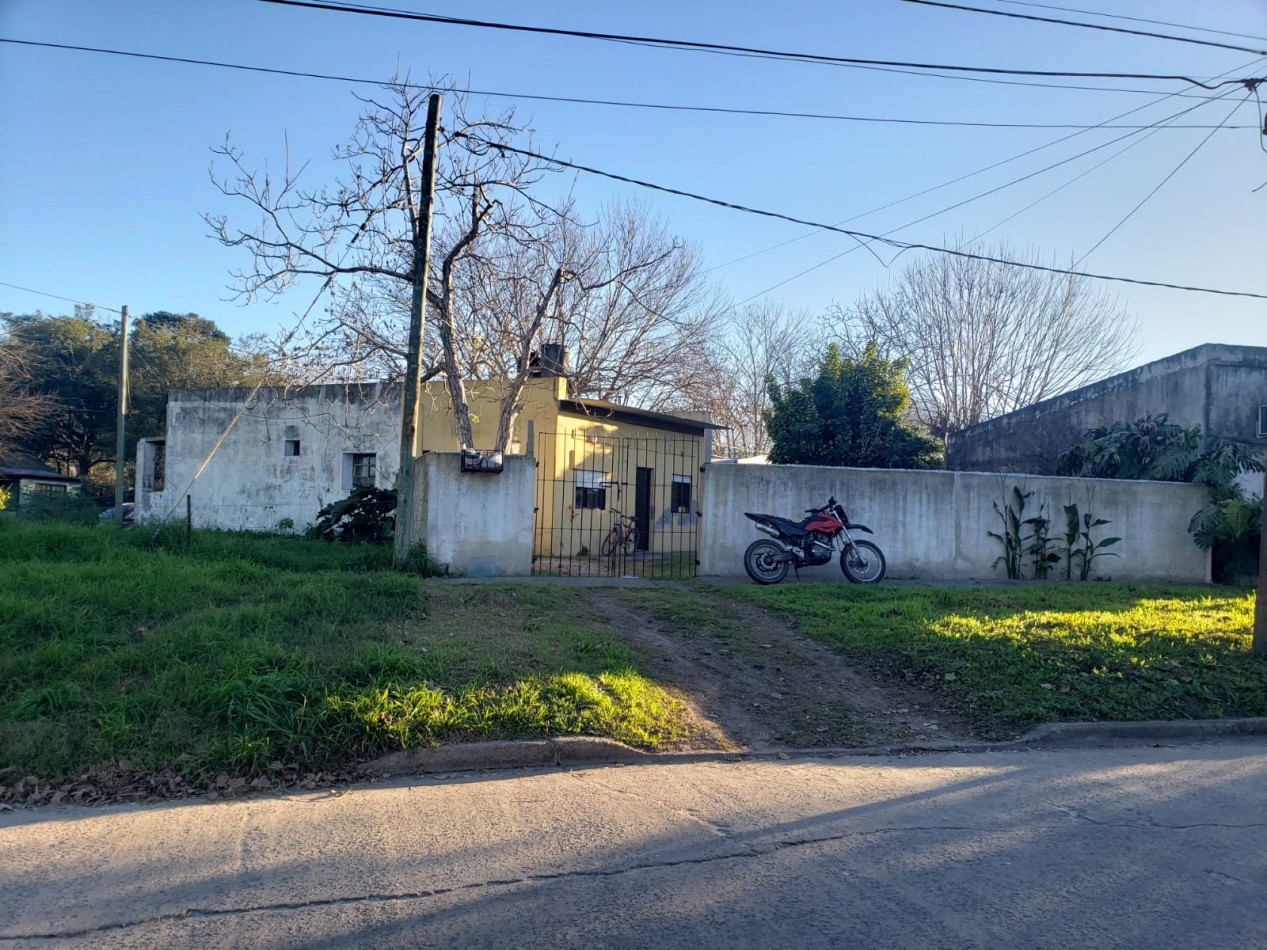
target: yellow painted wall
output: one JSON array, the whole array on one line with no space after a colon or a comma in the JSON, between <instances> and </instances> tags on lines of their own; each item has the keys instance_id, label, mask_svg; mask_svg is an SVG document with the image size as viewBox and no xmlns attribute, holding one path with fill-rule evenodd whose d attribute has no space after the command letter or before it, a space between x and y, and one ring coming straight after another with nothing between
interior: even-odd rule
<instances>
[{"instance_id":1,"label":"yellow painted wall","mask_svg":"<svg viewBox=\"0 0 1267 950\"><path fill-rule=\"evenodd\" d=\"M523 405L512 430L511 444L519 442L519 454L529 454L532 449L527 443L528 422L532 422L535 432L553 431L557 425L558 399L566 396L566 380L556 377L528 378L519 402ZM432 381L427 384L420 411L422 430L422 447L424 451L454 451L458 449L452 403L447 388L443 382ZM466 386L467 401L471 414L475 449L492 449L496 438L502 397L506 383L499 381L467 381Z\"/></svg>"}]
</instances>

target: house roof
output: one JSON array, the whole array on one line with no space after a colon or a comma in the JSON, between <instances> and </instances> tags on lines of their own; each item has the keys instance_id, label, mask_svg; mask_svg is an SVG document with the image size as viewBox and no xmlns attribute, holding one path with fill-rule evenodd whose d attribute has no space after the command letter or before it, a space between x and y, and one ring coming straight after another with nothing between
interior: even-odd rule
<instances>
[{"instance_id":1,"label":"house roof","mask_svg":"<svg viewBox=\"0 0 1267 950\"><path fill-rule=\"evenodd\" d=\"M568 414L638 425L686 434L702 435L707 429L725 429L728 427L704 420L641 409L615 404L604 400L581 398L559 399L558 406L560 411Z\"/></svg>"},{"instance_id":2,"label":"house roof","mask_svg":"<svg viewBox=\"0 0 1267 950\"><path fill-rule=\"evenodd\" d=\"M50 467L34 456L17 450L0 449L0 477L15 478L32 478L73 483L80 482L77 477L63 475Z\"/></svg>"}]
</instances>

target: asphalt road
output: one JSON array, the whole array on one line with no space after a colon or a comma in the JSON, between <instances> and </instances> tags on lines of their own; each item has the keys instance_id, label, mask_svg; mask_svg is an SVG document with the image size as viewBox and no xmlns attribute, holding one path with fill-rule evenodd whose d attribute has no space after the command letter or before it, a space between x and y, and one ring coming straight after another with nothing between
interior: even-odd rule
<instances>
[{"instance_id":1,"label":"asphalt road","mask_svg":"<svg viewBox=\"0 0 1267 950\"><path fill-rule=\"evenodd\" d=\"M844 758L477 773L251 800L94 809L56 808L0 814L0 947L677 947L1042 948L1046 947L1267 948L1267 741L1189 746L964 754L877 759Z\"/></svg>"}]
</instances>

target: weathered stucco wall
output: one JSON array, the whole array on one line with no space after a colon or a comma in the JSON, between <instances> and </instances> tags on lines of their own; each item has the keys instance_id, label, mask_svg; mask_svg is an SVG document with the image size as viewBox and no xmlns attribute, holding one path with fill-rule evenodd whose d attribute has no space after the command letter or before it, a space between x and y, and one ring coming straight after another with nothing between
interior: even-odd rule
<instances>
[{"instance_id":1,"label":"weathered stucco wall","mask_svg":"<svg viewBox=\"0 0 1267 950\"><path fill-rule=\"evenodd\" d=\"M699 561L701 575L744 576L742 557L749 543L763 537L744 515L745 510L799 519L804 509L823 505L833 494L843 504L851 520L868 525L876 534L858 536L876 542L886 555L889 577L934 580L981 580L1005 578L1004 570L993 566L1003 548L986 533L1000 530L999 518L991 504L1011 497L1012 486L1036 493L1027 503L1024 516L1036 515L1045 502L1053 520L1051 535L1059 537L1063 529L1065 504L1077 503L1081 511L1112 522L1093 531L1093 538L1118 536L1124 539L1111 549L1121 556L1095 561L1096 576L1125 580L1209 581L1209 555L1196 547L1186 529L1192 514L1207 503L1206 489L1184 484L925 471L832 468L808 466L747 466L712 464L705 466ZM838 563L808 570L839 572Z\"/></svg>"},{"instance_id":2,"label":"weathered stucco wall","mask_svg":"<svg viewBox=\"0 0 1267 950\"><path fill-rule=\"evenodd\" d=\"M186 491L190 496L194 526L237 530L272 530L286 518L299 530L311 523L322 506L346 496L351 487L350 459L353 454L374 454L377 486L393 486L399 461L399 426L396 387L374 384L362 386L324 386L291 393L264 388L248 401L249 390L233 389L170 393L168 406L163 491L138 491L138 519L184 518ZM138 452L138 471L146 470ZM227 429L219 448L211 451Z\"/></svg>"},{"instance_id":3,"label":"weathered stucco wall","mask_svg":"<svg viewBox=\"0 0 1267 950\"><path fill-rule=\"evenodd\" d=\"M416 491L418 500L415 535L423 540L431 557L448 565L453 572L469 576L525 576L531 573L533 513L536 467L533 458L512 455L504 458L504 470L499 474L461 473L459 452L425 452L416 465Z\"/></svg>"},{"instance_id":4,"label":"weathered stucco wall","mask_svg":"<svg viewBox=\"0 0 1267 950\"><path fill-rule=\"evenodd\" d=\"M1207 344L1146 365L952 434L947 445L947 468L958 471L1054 473L1056 456L1092 427L1137 419L1148 414L1166 413L1172 422L1188 425L1201 425L1206 435L1251 443L1255 438L1258 406L1267 405L1267 348Z\"/></svg>"}]
</instances>

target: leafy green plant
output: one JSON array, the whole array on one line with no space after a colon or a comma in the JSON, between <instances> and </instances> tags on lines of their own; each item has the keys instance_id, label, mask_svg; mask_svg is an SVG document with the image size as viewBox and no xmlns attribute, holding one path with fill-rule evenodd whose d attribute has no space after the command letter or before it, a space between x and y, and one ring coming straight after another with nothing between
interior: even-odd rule
<instances>
[{"instance_id":1,"label":"leafy green plant","mask_svg":"<svg viewBox=\"0 0 1267 950\"><path fill-rule=\"evenodd\" d=\"M1077 504L1070 504L1063 506L1066 517L1066 524L1064 534L1065 581L1072 581L1072 573L1075 558L1081 556L1081 551L1077 548L1081 527L1079 510Z\"/></svg>"},{"instance_id":2,"label":"leafy green plant","mask_svg":"<svg viewBox=\"0 0 1267 950\"><path fill-rule=\"evenodd\" d=\"M1037 580L1046 580L1054 566L1061 558L1059 553L1053 549L1054 540L1049 537L1051 521L1047 514L1047 505L1045 501L1040 508L1040 514L1021 523L1031 525L1032 531L1024 552L1029 556L1032 572L1032 577Z\"/></svg>"},{"instance_id":3,"label":"leafy green plant","mask_svg":"<svg viewBox=\"0 0 1267 950\"><path fill-rule=\"evenodd\" d=\"M1013 486L1012 490L1015 506L1005 498L1003 508L1000 507L997 501L991 502L1001 521L1001 532L988 531L988 536L997 540L1003 545L1004 553L996 559L992 568L997 569L1000 563L1004 565L1007 577L1014 580L1022 578L1022 564L1025 551L1022 535L1022 525L1029 523L1021 518L1028 498L1033 497L1033 491L1023 493L1019 487Z\"/></svg>"},{"instance_id":4,"label":"leafy green plant","mask_svg":"<svg viewBox=\"0 0 1267 950\"><path fill-rule=\"evenodd\" d=\"M1040 507L1038 515L1023 518L1027 500L1034 496L1034 491L1024 492L1018 487L1012 486L1012 502L1005 500L1002 509L996 500L993 506L1001 521L1001 532L987 532L988 536L1000 541L1005 551L994 563L994 570L1003 563L1008 579L1023 579L1027 560L1034 579L1046 579L1053 567L1060 559L1060 554L1053 549L1053 541L1049 538L1050 522L1045 501ZM1023 532L1027 528L1031 529L1028 535Z\"/></svg>"},{"instance_id":5,"label":"leafy green plant","mask_svg":"<svg viewBox=\"0 0 1267 950\"><path fill-rule=\"evenodd\" d=\"M1237 495L1209 505L1195 514L1188 526L1199 548L1213 551L1212 575L1215 581L1221 583L1233 582L1237 577L1251 576L1257 573L1259 548L1261 543L1263 498L1257 494L1250 499Z\"/></svg>"},{"instance_id":6,"label":"leafy green plant","mask_svg":"<svg viewBox=\"0 0 1267 950\"><path fill-rule=\"evenodd\" d=\"M386 544L393 538L395 524L396 494L395 490L366 487L356 488L345 498L327 505L320 510L316 522L306 531L307 537L328 541Z\"/></svg>"},{"instance_id":7,"label":"leafy green plant","mask_svg":"<svg viewBox=\"0 0 1267 950\"><path fill-rule=\"evenodd\" d=\"M1121 557L1116 553L1103 550L1123 540L1119 537L1108 537L1096 542L1092 537L1090 529L1112 523L1106 519L1096 518L1089 512L1082 515L1079 536L1080 546L1080 580L1085 581L1089 579L1096 558L1107 556Z\"/></svg>"},{"instance_id":8,"label":"leafy green plant","mask_svg":"<svg viewBox=\"0 0 1267 950\"><path fill-rule=\"evenodd\" d=\"M78 493L67 492L47 495L34 495L26 499L17 511L18 516L24 521L33 522L45 522L54 521L85 525L95 524L98 520L100 512L97 506L87 497Z\"/></svg>"}]
</instances>

